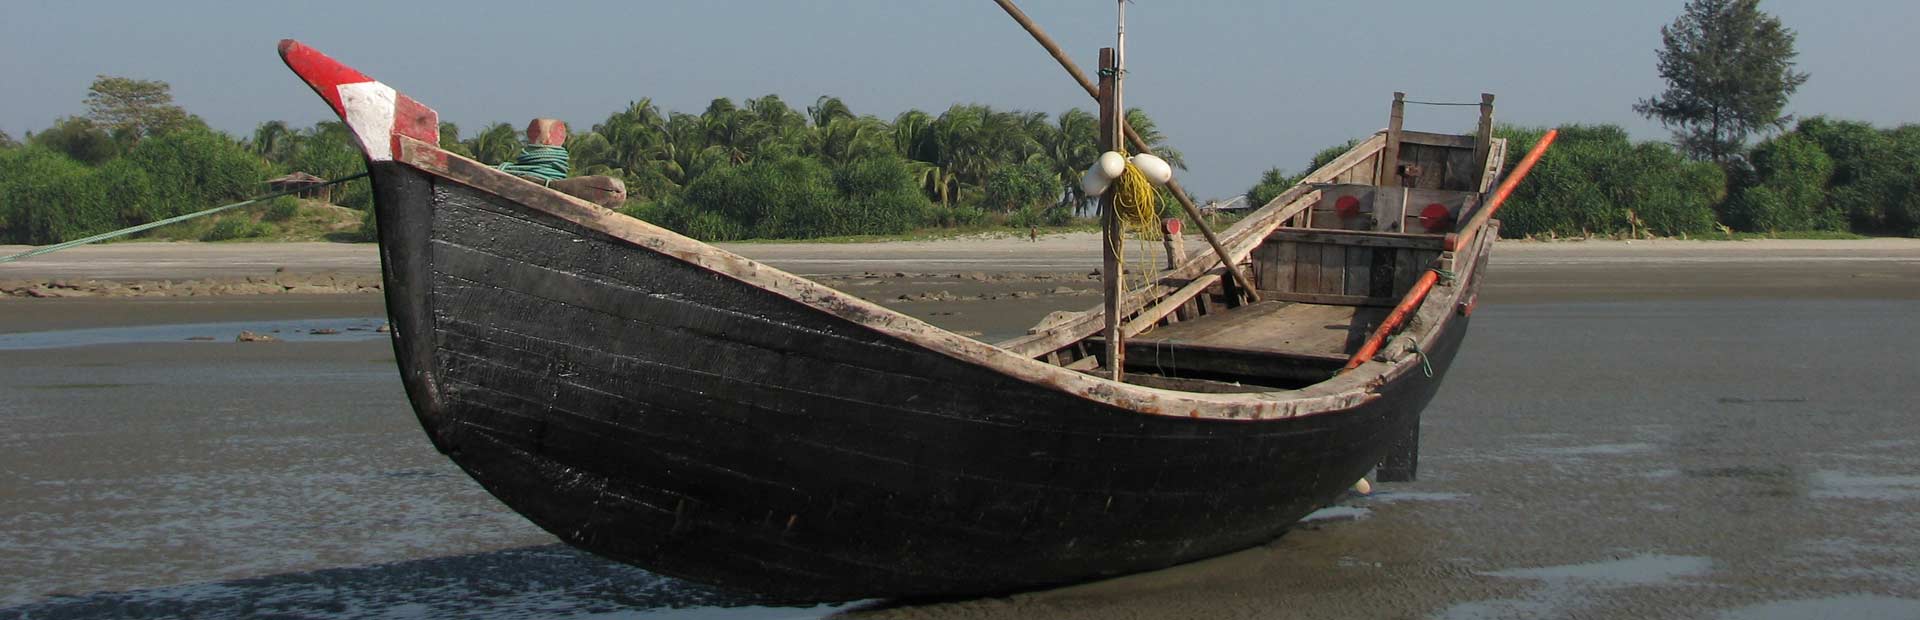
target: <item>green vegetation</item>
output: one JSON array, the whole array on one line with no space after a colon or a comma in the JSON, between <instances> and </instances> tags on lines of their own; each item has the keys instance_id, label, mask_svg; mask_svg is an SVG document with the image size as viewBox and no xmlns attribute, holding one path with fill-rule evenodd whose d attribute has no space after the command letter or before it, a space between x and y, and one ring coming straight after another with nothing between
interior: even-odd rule
<instances>
[{"instance_id":1,"label":"green vegetation","mask_svg":"<svg viewBox=\"0 0 1920 620\"><path fill-rule=\"evenodd\" d=\"M1502 233L1507 236L1574 236L1646 233L1664 236L1701 235L1717 229L1714 207L1724 199L1727 180L1719 167L1709 162L1689 161L1668 144L1651 142L1633 143L1623 128L1609 125L1594 126L1572 125L1560 127L1561 136L1501 209ZM1544 130L1500 126L1495 135L1508 139L1508 169L1536 144Z\"/></svg>"},{"instance_id":2,"label":"green vegetation","mask_svg":"<svg viewBox=\"0 0 1920 620\"><path fill-rule=\"evenodd\" d=\"M962 103L937 114L912 109L888 119L857 114L838 98L823 96L800 110L769 94L739 102L716 98L698 113L667 111L642 98L567 138L572 175L614 175L626 181L630 199L621 211L703 240L921 238L999 229L1060 230L1087 226L1096 201L1080 191L1078 179L1098 156L1095 114L1077 108L1055 115ZM1639 236L1844 238L1859 234L1920 235L1920 125L1887 129L1816 116L1747 148L1748 138L1789 127L1783 106L1808 75L1793 71L1794 34L1751 0L1690 0L1680 18L1664 29L1658 69L1669 88L1634 108L1674 130L1675 143L1635 142L1618 125L1562 125L1559 141L1505 206L1503 233L1510 236ZM331 179L365 170L349 129L337 121L299 128L271 120L241 139L216 132L172 102L166 83L100 75L86 96L86 115L65 118L18 141L0 132L0 243L49 244L198 210L264 193L267 178L297 171ZM146 233L163 239L375 239L370 186L363 179L332 187L328 205L290 199ZM522 149L517 125L495 122L464 138L458 125L442 123L441 147L492 165L510 160ZM1273 167L1246 192L1250 204L1263 206L1305 176ZM1141 110L1127 110L1132 126L1169 162L1184 169L1184 160ZM1544 134L1541 128L1500 127L1511 165ZM1302 170L1315 170L1351 148L1357 140L1323 149Z\"/></svg>"},{"instance_id":3,"label":"green vegetation","mask_svg":"<svg viewBox=\"0 0 1920 620\"><path fill-rule=\"evenodd\" d=\"M889 121L856 114L837 98L823 96L802 112L771 95L736 103L718 98L699 114L662 111L645 99L568 138L573 175L617 175L628 183L631 200L622 211L705 240L786 239L902 234L930 228L973 230L992 226L1061 227L1086 217L1094 202L1078 190L1078 177L1097 157L1094 115L1076 108L1058 116L959 104L936 116L912 109ZM165 83L101 76L87 97L88 116L63 119L20 144L0 141L0 242L38 244L58 242L231 202L264 192L267 178L297 171L334 179L365 170L349 129L335 121L297 129L277 120L261 124L244 140L220 134L173 104ZM149 237L219 239L304 237L299 207L282 203L147 233ZM492 165L513 158L522 147L514 125L496 123L463 140L458 126L442 123L442 147ZM368 182L356 181L331 188L330 202L362 211L359 234L328 233L326 238L372 240L375 226ZM1176 166L1183 162L1144 113L1128 111L1136 130Z\"/></svg>"},{"instance_id":4,"label":"green vegetation","mask_svg":"<svg viewBox=\"0 0 1920 620\"><path fill-rule=\"evenodd\" d=\"M1747 135L1771 129L1784 129L1792 117L1781 114L1790 96L1809 76L1793 70L1795 34L1774 17L1758 9L1758 0L1690 0L1677 20L1661 30L1663 45L1658 52L1658 70L1669 86L1662 94L1640 101L1634 110L1673 129L1676 144L1691 156L1725 164L1742 153Z\"/></svg>"},{"instance_id":5,"label":"green vegetation","mask_svg":"<svg viewBox=\"0 0 1920 620\"><path fill-rule=\"evenodd\" d=\"M1257 208L1263 206L1305 178L1310 172L1328 164L1357 145L1361 140L1356 138L1339 145L1330 146L1316 153L1301 173L1291 174L1278 167L1267 169L1254 186L1245 192L1249 203Z\"/></svg>"}]
</instances>

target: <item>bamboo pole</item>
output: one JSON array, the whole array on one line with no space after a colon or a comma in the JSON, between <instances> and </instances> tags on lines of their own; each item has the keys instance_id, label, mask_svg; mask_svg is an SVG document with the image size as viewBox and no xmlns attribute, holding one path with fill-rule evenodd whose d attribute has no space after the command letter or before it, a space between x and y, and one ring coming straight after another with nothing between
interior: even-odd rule
<instances>
[{"instance_id":1,"label":"bamboo pole","mask_svg":"<svg viewBox=\"0 0 1920 620\"><path fill-rule=\"evenodd\" d=\"M1248 300L1257 302L1260 298L1250 278L1234 264L1222 242L1206 223L1198 208L1175 178L1167 183L1167 187L1227 268L1238 288ZM997 4L1027 31L1082 87L1092 97L1099 98L1099 89L1046 33L1010 0L994 0ZM1151 149L1126 120L1122 111L1120 121L1126 140L1137 153L1151 153Z\"/></svg>"},{"instance_id":2,"label":"bamboo pole","mask_svg":"<svg viewBox=\"0 0 1920 620\"><path fill-rule=\"evenodd\" d=\"M1123 378L1125 349L1123 341L1125 335L1121 329L1121 302L1124 296L1124 266L1119 251L1123 244L1122 229L1115 203L1115 190L1110 187L1100 196L1102 219L1102 287L1104 302L1104 331L1107 377L1117 381ZM1100 79L1098 91L1100 118L1100 145L1103 153L1112 149L1118 144L1120 136L1119 127L1123 116L1120 110L1120 83L1116 50L1112 48L1102 48L1099 53Z\"/></svg>"},{"instance_id":3,"label":"bamboo pole","mask_svg":"<svg viewBox=\"0 0 1920 620\"><path fill-rule=\"evenodd\" d=\"M1557 137L1557 129L1548 131L1518 165L1511 171L1489 201L1477 211L1460 233L1449 234L1444 238L1443 247L1447 252L1456 252L1470 244L1485 227L1488 221L1525 177ZM1369 360L1385 345L1386 341L1405 321L1424 300L1438 280L1440 274L1431 268L1423 273L1393 310L1375 329L1364 343L1351 357L1342 371L1355 369Z\"/></svg>"}]
</instances>

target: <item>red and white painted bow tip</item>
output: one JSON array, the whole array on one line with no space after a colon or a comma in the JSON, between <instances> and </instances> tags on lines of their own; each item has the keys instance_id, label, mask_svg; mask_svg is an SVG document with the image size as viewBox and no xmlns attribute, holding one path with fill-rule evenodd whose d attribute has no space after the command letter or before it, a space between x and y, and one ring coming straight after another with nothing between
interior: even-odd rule
<instances>
[{"instance_id":1,"label":"red and white painted bow tip","mask_svg":"<svg viewBox=\"0 0 1920 620\"><path fill-rule=\"evenodd\" d=\"M397 149L397 136L405 136L438 145L438 119L435 111L354 69L298 41L287 39L279 42L279 52L286 65L327 102L358 139L360 146L370 161L391 161Z\"/></svg>"}]
</instances>

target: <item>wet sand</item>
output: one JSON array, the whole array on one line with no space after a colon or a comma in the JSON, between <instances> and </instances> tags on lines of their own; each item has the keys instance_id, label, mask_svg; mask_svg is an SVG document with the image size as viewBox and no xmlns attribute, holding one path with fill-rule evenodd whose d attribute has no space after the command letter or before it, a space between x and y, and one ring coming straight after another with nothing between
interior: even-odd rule
<instances>
[{"instance_id":1,"label":"wet sand","mask_svg":"<svg viewBox=\"0 0 1920 620\"><path fill-rule=\"evenodd\" d=\"M1203 618L1920 617L1920 412L1919 246L1870 242L1859 246L1705 249L1566 244L1503 244L1468 341L1424 420L1422 479L1345 502L1266 546L1173 569L1057 590L962 601L872 601L797 609L668 579L572 551L496 503L427 444L404 401L386 341L357 332L278 343L154 341L150 331L130 330L121 344L0 351L0 595L0 618L159 617L815 617L836 613L879 618ZM992 336L1015 333L1051 309L1092 307L1098 298L1052 293L1083 274L1043 258L1033 270L1007 269L1013 258L971 266L912 249L893 259L870 247L835 260L829 247L749 246L778 266L815 265L838 274L835 285L938 324ZM197 298L0 300L0 332L190 323L301 328L304 319L380 320L378 294Z\"/></svg>"}]
</instances>

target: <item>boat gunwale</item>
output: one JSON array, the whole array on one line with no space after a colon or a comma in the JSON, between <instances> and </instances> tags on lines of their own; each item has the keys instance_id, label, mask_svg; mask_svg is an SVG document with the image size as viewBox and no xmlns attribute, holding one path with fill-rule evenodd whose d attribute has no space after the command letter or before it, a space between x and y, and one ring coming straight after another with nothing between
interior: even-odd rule
<instances>
[{"instance_id":1,"label":"boat gunwale","mask_svg":"<svg viewBox=\"0 0 1920 620\"><path fill-rule=\"evenodd\" d=\"M787 272L493 168L412 137L395 134L395 162L499 197L506 201L643 248L772 293L918 347L999 372L1010 377L1137 413L1172 417L1242 421L1274 420L1346 411L1381 397L1378 388L1411 372L1416 365L1412 356L1390 355L1391 361L1370 361L1359 368L1306 388L1226 395L1176 391L1119 382L1025 357L1000 347L958 335L918 319ZM1435 304L1432 298L1421 305L1418 340L1427 345L1436 339L1447 316L1434 310L1452 303ZM1456 287L1450 301L1465 287ZM1282 205L1268 204L1262 211Z\"/></svg>"}]
</instances>

